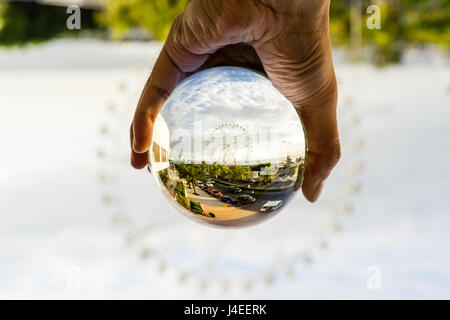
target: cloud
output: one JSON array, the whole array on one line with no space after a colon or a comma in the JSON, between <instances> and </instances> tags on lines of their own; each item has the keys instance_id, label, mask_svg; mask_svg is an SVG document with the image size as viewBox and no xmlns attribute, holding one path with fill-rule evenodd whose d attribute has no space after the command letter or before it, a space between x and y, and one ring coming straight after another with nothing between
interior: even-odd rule
<instances>
[{"instance_id":1,"label":"cloud","mask_svg":"<svg viewBox=\"0 0 450 320\"><path fill-rule=\"evenodd\" d=\"M241 127L250 135L264 131L270 142L260 142L261 139L252 141L253 145L252 159L256 161L260 158L274 158L274 154L283 158L289 153L296 156L303 155L305 143L302 126L298 115L291 103L262 75L241 68L229 67L220 67L206 70L188 78L176 88L160 113L167 123L172 132L178 128L189 130L193 136L199 132L194 132L195 126L201 123L203 139L207 139L216 134L215 130L225 124L230 124ZM275 151L276 148L284 151Z\"/></svg>"}]
</instances>

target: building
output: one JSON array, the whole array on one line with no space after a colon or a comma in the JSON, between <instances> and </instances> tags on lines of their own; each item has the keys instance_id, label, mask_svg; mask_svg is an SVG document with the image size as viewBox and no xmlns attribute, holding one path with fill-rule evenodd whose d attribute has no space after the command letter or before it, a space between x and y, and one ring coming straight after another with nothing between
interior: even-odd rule
<instances>
[{"instance_id":1,"label":"building","mask_svg":"<svg viewBox=\"0 0 450 320\"><path fill-rule=\"evenodd\" d=\"M153 130L153 139L151 148L150 159L150 163L153 171L158 172L169 167L170 145L170 134L169 129L166 122L160 113L155 122Z\"/></svg>"},{"instance_id":2,"label":"building","mask_svg":"<svg viewBox=\"0 0 450 320\"><path fill-rule=\"evenodd\" d=\"M247 176L247 180L254 179L259 179L260 171L250 171L250 172Z\"/></svg>"}]
</instances>

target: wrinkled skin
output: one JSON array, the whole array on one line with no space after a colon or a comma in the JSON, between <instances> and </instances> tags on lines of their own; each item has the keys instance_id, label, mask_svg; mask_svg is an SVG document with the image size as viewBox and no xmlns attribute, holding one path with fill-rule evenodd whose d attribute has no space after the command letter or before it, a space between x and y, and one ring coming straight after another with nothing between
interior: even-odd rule
<instances>
[{"instance_id":1,"label":"wrinkled skin","mask_svg":"<svg viewBox=\"0 0 450 320\"><path fill-rule=\"evenodd\" d=\"M226 65L246 67L265 73L276 88L291 101L298 111L304 124L308 141L307 161L302 189L304 196L310 201L315 202L320 194L325 181L340 158L340 146L336 118L337 88L331 53L329 30L329 0L193 0L173 24L169 35L141 95L130 131L130 137L132 150L131 159L132 166L139 169L147 165L147 153L151 144L153 124L163 104L179 82L193 73L212 66Z\"/></svg>"}]
</instances>

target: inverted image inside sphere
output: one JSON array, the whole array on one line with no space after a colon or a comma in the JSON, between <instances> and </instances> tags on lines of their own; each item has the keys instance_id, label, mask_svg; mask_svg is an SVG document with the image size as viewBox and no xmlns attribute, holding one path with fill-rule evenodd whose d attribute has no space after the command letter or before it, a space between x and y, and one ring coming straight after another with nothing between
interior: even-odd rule
<instances>
[{"instance_id":1,"label":"inverted image inside sphere","mask_svg":"<svg viewBox=\"0 0 450 320\"><path fill-rule=\"evenodd\" d=\"M233 67L217 67L197 73L180 83L165 103L154 125L153 140L149 156L149 163L153 175L163 193L180 212L197 221L224 227L243 227L261 222L278 213L294 197L294 190L302 181L306 149L304 132L300 118L291 103L262 75L246 69Z\"/></svg>"}]
</instances>

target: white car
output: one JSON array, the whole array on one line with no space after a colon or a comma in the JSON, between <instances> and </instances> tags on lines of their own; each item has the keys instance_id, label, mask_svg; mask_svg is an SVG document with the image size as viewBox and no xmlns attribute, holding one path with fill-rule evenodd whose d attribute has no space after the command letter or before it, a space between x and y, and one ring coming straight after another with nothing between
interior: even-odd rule
<instances>
[{"instance_id":1,"label":"white car","mask_svg":"<svg viewBox=\"0 0 450 320\"><path fill-rule=\"evenodd\" d=\"M207 183L206 186L212 188L215 186L211 183Z\"/></svg>"},{"instance_id":2,"label":"white car","mask_svg":"<svg viewBox=\"0 0 450 320\"><path fill-rule=\"evenodd\" d=\"M278 200L274 201L269 201L264 204L260 209L260 212L264 212L266 213L271 212L278 209L282 206L283 201L281 200Z\"/></svg>"}]
</instances>

